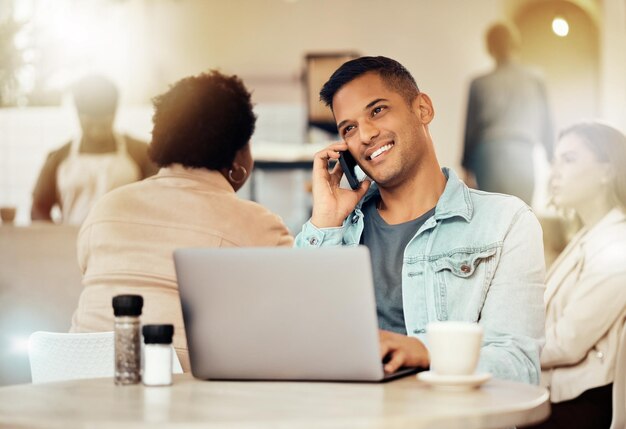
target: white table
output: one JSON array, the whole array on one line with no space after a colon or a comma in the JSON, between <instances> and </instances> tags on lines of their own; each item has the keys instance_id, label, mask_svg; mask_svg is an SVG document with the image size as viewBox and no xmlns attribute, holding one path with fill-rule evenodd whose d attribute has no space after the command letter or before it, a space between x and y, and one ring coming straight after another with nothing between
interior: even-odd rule
<instances>
[{"instance_id":1,"label":"white table","mask_svg":"<svg viewBox=\"0 0 626 429\"><path fill-rule=\"evenodd\" d=\"M14 385L0 388L0 427L59 428L83 427L96 428L177 427L232 428L435 428L481 429L506 427L537 422L547 417L550 411L548 392L540 387L493 379L478 389L459 392L432 389L412 376L384 384L356 383L288 382L223 382L195 380L190 374L174 376L174 385L167 387L115 386L111 378L73 381L34 385Z\"/></svg>"}]
</instances>

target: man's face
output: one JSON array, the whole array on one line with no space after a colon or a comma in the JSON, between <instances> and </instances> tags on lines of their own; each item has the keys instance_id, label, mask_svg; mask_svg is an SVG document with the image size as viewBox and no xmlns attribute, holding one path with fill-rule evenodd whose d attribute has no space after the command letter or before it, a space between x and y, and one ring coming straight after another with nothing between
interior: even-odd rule
<instances>
[{"instance_id":1,"label":"man's face","mask_svg":"<svg viewBox=\"0 0 626 429\"><path fill-rule=\"evenodd\" d=\"M340 135L348 145L350 151L366 174L382 188L394 187L415 175L423 158L422 154L427 148L427 123L423 118L420 103L426 102L430 105L429 99L420 95L409 105L402 95L386 86L377 73L367 73L355 79L344 86L333 97L333 110Z\"/></svg>"}]
</instances>

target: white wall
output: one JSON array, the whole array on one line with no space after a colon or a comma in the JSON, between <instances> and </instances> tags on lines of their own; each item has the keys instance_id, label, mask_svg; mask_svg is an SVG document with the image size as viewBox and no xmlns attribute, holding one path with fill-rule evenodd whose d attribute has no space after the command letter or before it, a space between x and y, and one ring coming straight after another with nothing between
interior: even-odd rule
<instances>
[{"instance_id":1,"label":"white wall","mask_svg":"<svg viewBox=\"0 0 626 429\"><path fill-rule=\"evenodd\" d=\"M136 26L140 34L133 33L143 44L131 44L135 60L128 68L126 91L129 101L138 102L164 90L167 84L187 75L214 68L241 75L255 91L255 99L260 102L301 102L303 96L299 81L304 55L308 52L355 50L366 55L384 55L397 59L412 72L421 88L433 98L437 114L431 129L443 164L456 166L459 160L466 92L470 76L490 66L482 41L484 29L492 21L500 17L503 1L493 0L460 1L456 0L301 0L293 2L282 0L204 0L160 1L127 1L134 9L141 24Z\"/></svg>"},{"instance_id":2,"label":"white wall","mask_svg":"<svg viewBox=\"0 0 626 429\"><path fill-rule=\"evenodd\" d=\"M260 105L277 107L261 109L260 122L267 114L279 118L294 117L294 112L282 114L292 109L301 113L303 100L300 78L304 54L311 52L354 50L367 55L385 55L399 60L413 73L420 87L432 97L436 113L431 129L441 163L453 167L459 166L468 85L471 77L490 68L491 62L484 49L483 32L491 22L513 14L524 4L535 0L388 0L383 2L371 0L128 0L121 2L96 2L103 8L100 14L104 21L108 14L115 25L110 47L100 44L103 53L95 52L96 64L119 83L122 93L123 110L138 104L146 105L153 96L166 90L169 84L185 76L213 68L240 75L254 91L253 97ZM0 204L26 204L32 184L47 150L60 144L71 132L72 119L44 119L27 124L20 121L21 114L0 111ZM600 112L619 126L626 123L626 82L623 77L626 72L626 17L624 0L602 0L605 6L600 69L600 102ZM262 140L285 140L285 136L299 136L302 124L273 119L258 128ZM150 122L148 117L141 120L141 134L149 137ZM83 8L91 2L76 2L67 11ZM22 177L15 187L14 170ZM24 140L16 134L16 130L31 137ZM591 6L595 0L585 0ZM566 101L570 107L577 103Z\"/></svg>"},{"instance_id":3,"label":"white wall","mask_svg":"<svg viewBox=\"0 0 626 429\"><path fill-rule=\"evenodd\" d=\"M602 67L600 84L601 88L601 108L602 116L626 133L626 0L603 0L603 24L601 35L601 63Z\"/></svg>"},{"instance_id":4,"label":"white wall","mask_svg":"<svg viewBox=\"0 0 626 429\"><path fill-rule=\"evenodd\" d=\"M467 88L471 76L491 66L483 47L483 31L488 24L499 17L502 1L494 0L389 0L384 2L369 0L301 0L294 2L282 0L128 0L123 2L96 2L101 20L114 26L109 42L100 40L92 62L117 81L121 89L123 103L120 122L129 124L131 133L149 138L149 116L140 113L139 125L135 123L134 105L148 103L152 97L166 90L169 84L185 76L214 68L240 75L254 91L253 98L259 105L273 107L260 109L260 123L270 114L277 118L259 126L257 136L264 140L284 141L286 136L301 136L302 123L287 123L280 118L293 117L293 112L285 114L284 109L301 112L304 99L300 81L304 55L309 52L355 50L365 55L385 55L399 60L413 73L421 89L430 95L435 105L436 116L431 128L441 163L454 167L459 165ZM47 151L58 146L71 135L76 125L71 109L66 106L59 110L0 110L0 205L19 205L18 223L27 222L31 188ZM65 13L82 12L77 16L90 16L86 2L77 2Z\"/></svg>"}]
</instances>

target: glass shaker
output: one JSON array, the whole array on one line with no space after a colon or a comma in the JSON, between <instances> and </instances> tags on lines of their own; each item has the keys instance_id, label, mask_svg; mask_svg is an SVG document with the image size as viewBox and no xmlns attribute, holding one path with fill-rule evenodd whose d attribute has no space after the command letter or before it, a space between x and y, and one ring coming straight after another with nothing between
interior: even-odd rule
<instances>
[{"instance_id":1,"label":"glass shaker","mask_svg":"<svg viewBox=\"0 0 626 429\"><path fill-rule=\"evenodd\" d=\"M143 383L147 386L166 386L172 384L172 369L173 353L171 344L174 331L174 326L170 324L159 325L159 324L143 326L142 331L144 339L144 360Z\"/></svg>"},{"instance_id":2,"label":"glass shaker","mask_svg":"<svg viewBox=\"0 0 626 429\"><path fill-rule=\"evenodd\" d=\"M138 295L118 295L113 298L112 303L115 317L114 324L115 350L115 384L120 385L136 384L141 382L141 346L140 317L142 312L143 302L142 296Z\"/></svg>"}]
</instances>

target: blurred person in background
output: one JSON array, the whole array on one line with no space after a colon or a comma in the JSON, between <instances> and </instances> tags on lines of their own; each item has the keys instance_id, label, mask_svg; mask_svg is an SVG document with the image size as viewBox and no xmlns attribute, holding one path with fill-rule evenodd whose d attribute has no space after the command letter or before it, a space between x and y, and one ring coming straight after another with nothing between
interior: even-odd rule
<instances>
[{"instance_id":1,"label":"blurred person in background","mask_svg":"<svg viewBox=\"0 0 626 429\"><path fill-rule=\"evenodd\" d=\"M157 167L150 160L147 154L148 147L146 143L116 133L113 128L118 101L118 91L114 84L106 78L96 75L90 75L81 79L73 85L72 90L82 134L60 148L48 154L47 158L41 170L33 192L33 200L30 219L52 221L52 209L56 206L60 207L62 223L80 225L96 200L107 192L119 186L140 180L156 173Z\"/></svg>"},{"instance_id":2,"label":"blurred person in background","mask_svg":"<svg viewBox=\"0 0 626 429\"><path fill-rule=\"evenodd\" d=\"M546 283L546 343L541 356L542 384L550 389L552 412L548 421L533 427L542 428L610 428L612 415L612 392L619 341L626 317L626 136L613 127L597 122L580 122L563 131L556 146L550 186L554 204L562 210L574 210L584 226L573 238L548 272Z\"/></svg>"},{"instance_id":3,"label":"blurred person in background","mask_svg":"<svg viewBox=\"0 0 626 429\"><path fill-rule=\"evenodd\" d=\"M485 191L516 195L530 205L532 201L535 177L533 154L535 144L543 144L549 157L552 153L553 130L544 82L539 74L520 64L516 58L520 45L520 38L515 28L508 24L498 23L490 27L486 35L486 42L489 53L495 62L495 68L490 72L472 80L469 91L462 165L465 170L465 180L468 185Z\"/></svg>"},{"instance_id":4,"label":"blurred person in background","mask_svg":"<svg viewBox=\"0 0 626 429\"><path fill-rule=\"evenodd\" d=\"M239 78L213 72L183 79L154 101L155 108L150 156L161 167L157 175L109 192L96 203L81 228L77 241L79 264L83 274L83 289L72 322L71 332L111 331L113 323L112 297L119 294L138 294L144 297L142 323L175 324L173 344L184 370L189 371L189 358L172 252L177 248L203 247L292 246L293 239L279 217L257 203L238 198L236 194L250 176L253 166L250 144L256 121L249 93Z\"/></svg>"}]
</instances>

